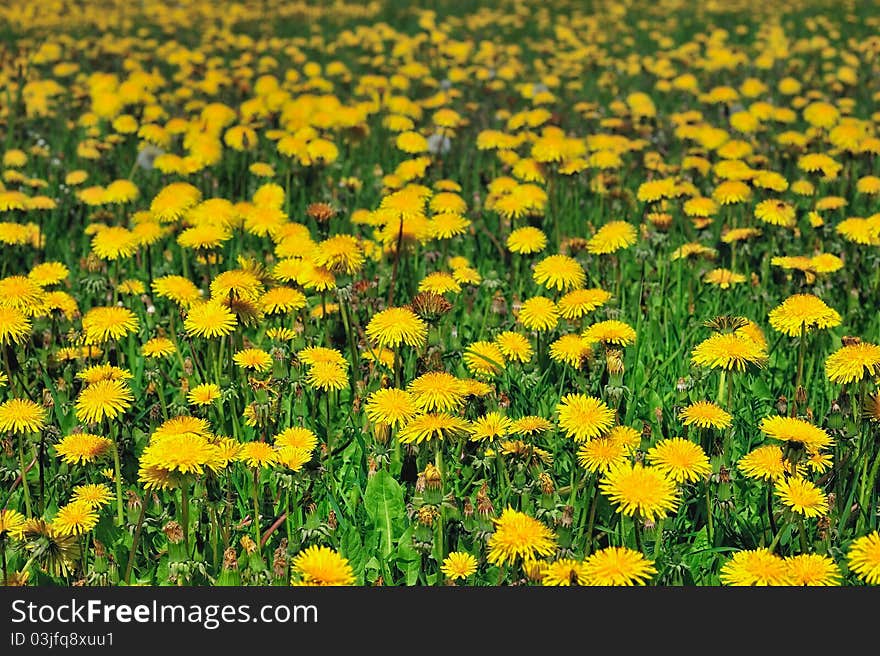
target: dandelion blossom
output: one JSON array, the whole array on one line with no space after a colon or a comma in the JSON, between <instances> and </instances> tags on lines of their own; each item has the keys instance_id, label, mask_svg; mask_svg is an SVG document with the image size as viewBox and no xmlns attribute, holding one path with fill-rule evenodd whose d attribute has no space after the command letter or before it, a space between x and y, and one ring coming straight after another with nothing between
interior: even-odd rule
<instances>
[{"instance_id":1,"label":"dandelion blossom","mask_svg":"<svg viewBox=\"0 0 880 656\"><path fill-rule=\"evenodd\" d=\"M27 399L11 398L0 404L0 431L14 433L35 433L41 430L45 425L47 417L46 410L41 406Z\"/></svg>"},{"instance_id":2,"label":"dandelion blossom","mask_svg":"<svg viewBox=\"0 0 880 656\"><path fill-rule=\"evenodd\" d=\"M313 545L300 552L293 558L291 565L296 577L293 583L308 586L349 586L354 585L356 581L354 573L348 560L329 547Z\"/></svg>"},{"instance_id":3,"label":"dandelion blossom","mask_svg":"<svg viewBox=\"0 0 880 656\"><path fill-rule=\"evenodd\" d=\"M730 370L744 371L750 365L762 368L768 359L766 348L753 339L734 333L715 333L695 347L691 354L691 361L700 366Z\"/></svg>"},{"instance_id":4,"label":"dandelion blossom","mask_svg":"<svg viewBox=\"0 0 880 656\"><path fill-rule=\"evenodd\" d=\"M872 377L880 375L880 346L870 343L860 342L856 344L845 345L826 358L825 365L826 375L830 381L839 384L846 384L861 380L866 377Z\"/></svg>"},{"instance_id":5,"label":"dandelion blossom","mask_svg":"<svg viewBox=\"0 0 880 656\"><path fill-rule=\"evenodd\" d=\"M123 412L130 406L134 399L130 390L122 380L113 380L107 379L87 386L80 393L75 404L77 419L88 424L100 423L104 418L113 419Z\"/></svg>"},{"instance_id":6,"label":"dandelion blossom","mask_svg":"<svg viewBox=\"0 0 880 656\"><path fill-rule=\"evenodd\" d=\"M646 458L655 468L663 472L676 483L694 482L706 478L712 470L708 457L700 446L683 438L678 437L661 440L647 452Z\"/></svg>"},{"instance_id":7,"label":"dandelion blossom","mask_svg":"<svg viewBox=\"0 0 880 656\"><path fill-rule=\"evenodd\" d=\"M828 505L826 497L822 490L810 481L797 477L791 477L776 484L776 492L784 506L794 512L809 518L824 515L828 510Z\"/></svg>"},{"instance_id":8,"label":"dandelion blossom","mask_svg":"<svg viewBox=\"0 0 880 656\"><path fill-rule=\"evenodd\" d=\"M735 586L786 586L790 584L789 569L784 559L763 548L758 549L740 551L734 554L732 558L725 563L721 570L721 582L726 585Z\"/></svg>"},{"instance_id":9,"label":"dandelion blossom","mask_svg":"<svg viewBox=\"0 0 880 656\"><path fill-rule=\"evenodd\" d=\"M799 418L779 416L773 416L762 419L759 426L760 430L765 434L774 439L785 442L794 442L802 445L811 454L831 446L833 440L825 430Z\"/></svg>"},{"instance_id":10,"label":"dandelion blossom","mask_svg":"<svg viewBox=\"0 0 880 656\"><path fill-rule=\"evenodd\" d=\"M710 428L721 429L726 428L732 424L732 415L713 403L708 401L698 401L683 409L679 413L679 417L685 426L695 425L700 428Z\"/></svg>"},{"instance_id":11,"label":"dandelion blossom","mask_svg":"<svg viewBox=\"0 0 880 656\"><path fill-rule=\"evenodd\" d=\"M568 394L563 396L557 407L559 415L559 424L567 436L578 442L595 438L606 432L612 426L615 412L600 399L579 394Z\"/></svg>"},{"instance_id":12,"label":"dandelion blossom","mask_svg":"<svg viewBox=\"0 0 880 656\"><path fill-rule=\"evenodd\" d=\"M413 312L407 308L393 307L382 311L373 316L367 326L366 333L369 339L381 347L395 348L403 344L418 348L424 344L427 338L427 325Z\"/></svg>"},{"instance_id":13,"label":"dandelion blossom","mask_svg":"<svg viewBox=\"0 0 880 656\"><path fill-rule=\"evenodd\" d=\"M466 579L476 572L477 566L477 559L468 552L450 552L443 562L441 570L446 577L451 580Z\"/></svg>"},{"instance_id":14,"label":"dandelion blossom","mask_svg":"<svg viewBox=\"0 0 880 656\"><path fill-rule=\"evenodd\" d=\"M840 586L841 573L839 568L833 559L823 554L800 554L784 559L788 569L788 577L791 586Z\"/></svg>"},{"instance_id":15,"label":"dandelion blossom","mask_svg":"<svg viewBox=\"0 0 880 656\"><path fill-rule=\"evenodd\" d=\"M639 463L621 463L611 469L600 483L600 489L610 500L619 506L620 512L631 517L637 514L644 519L664 518L676 507L677 501L674 481L663 471L655 467L646 467Z\"/></svg>"},{"instance_id":16,"label":"dandelion blossom","mask_svg":"<svg viewBox=\"0 0 880 656\"><path fill-rule=\"evenodd\" d=\"M611 546L596 552L583 562L582 573L587 585L596 586L621 586L644 585L656 572L653 562L645 558L641 552L624 547L617 547Z\"/></svg>"},{"instance_id":17,"label":"dandelion blossom","mask_svg":"<svg viewBox=\"0 0 880 656\"><path fill-rule=\"evenodd\" d=\"M774 329L791 337L799 336L816 328L822 329L835 327L841 324L841 316L833 309L829 307L819 298L810 294L797 294L788 298L780 305L769 312L769 322Z\"/></svg>"},{"instance_id":18,"label":"dandelion blossom","mask_svg":"<svg viewBox=\"0 0 880 656\"><path fill-rule=\"evenodd\" d=\"M869 534L858 538L851 543L847 557L850 570L856 574L859 578L871 585L880 585L880 534L875 530Z\"/></svg>"},{"instance_id":19,"label":"dandelion blossom","mask_svg":"<svg viewBox=\"0 0 880 656\"><path fill-rule=\"evenodd\" d=\"M528 561L540 556L548 556L556 549L555 534L540 521L524 513L508 507L504 510L499 518L494 520L495 532L489 537L487 561L491 564L500 566L514 563L518 560Z\"/></svg>"}]
</instances>

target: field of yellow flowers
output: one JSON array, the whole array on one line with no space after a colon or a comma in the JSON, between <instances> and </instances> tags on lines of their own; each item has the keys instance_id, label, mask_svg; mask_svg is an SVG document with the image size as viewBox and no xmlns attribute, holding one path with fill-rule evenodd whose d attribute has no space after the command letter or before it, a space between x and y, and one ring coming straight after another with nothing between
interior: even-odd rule
<instances>
[{"instance_id":1,"label":"field of yellow flowers","mask_svg":"<svg viewBox=\"0 0 880 656\"><path fill-rule=\"evenodd\" d=\"M879 583L880 353L880 18L870 2L651 1L436 3L431 11L388 0L319 2L8 0L0 9L0 551L5 585L859 585Z\"/></svg>"}]
</instances>

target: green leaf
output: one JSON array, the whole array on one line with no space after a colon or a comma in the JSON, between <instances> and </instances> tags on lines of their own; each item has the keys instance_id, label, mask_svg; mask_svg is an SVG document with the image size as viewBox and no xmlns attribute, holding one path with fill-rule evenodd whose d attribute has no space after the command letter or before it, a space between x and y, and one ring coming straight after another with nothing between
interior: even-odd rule
<instances>
[{"instance_id":1,"label":"green leaf","mask_svg":"<svg viewBox=\"0 0 880 656\"><path fill-rule=\"evenodd\" d=\"M407 567L406 572L406 586L412 586L417 583L421 567L421 561L420 560L411 561Z\"/></svg>"},{"instance_id":2,"label":"green leaf","mask_svg":"<svg viewBox=\"0 0 880 656\"><path fill-rule=\"evenodd\" d=\"M386 471L379 471L368 482L364 496L365 509L372 525L380 533L380 551L386 559L393 551L395 541L402 532L402 525L405 518L405 510L403 489L397 481Z\"/></svg>"}]
</instances>

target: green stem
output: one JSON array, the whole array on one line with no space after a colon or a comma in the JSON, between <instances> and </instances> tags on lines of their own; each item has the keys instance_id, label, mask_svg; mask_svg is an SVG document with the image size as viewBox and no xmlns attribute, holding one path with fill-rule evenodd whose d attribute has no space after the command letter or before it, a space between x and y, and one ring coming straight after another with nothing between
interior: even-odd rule
<instances>
[{"instance_id":1,"label":"green stem","mask_svg":"<svg viewBox=\"0 0 880 656\"><path fill-rule=\"evenodd\" d=\"M260 508L259 493L259 468L254 466L253 473L253 498L254 516L252 522L253 524L257 553L261 558L261 548L260 544L261 540L259 513Z\"/></svg>"},{"instance_id":2,"label":"green stem","mask_svg":"<svg viewBox=\"0 0 880 656\"><path fill-rule=\"evenodd\" d=\"M131 545L124 577L124 582L129 585L136 552L140 538L146 511L147 500L146 498L142 500L141 507Z\"/></svg>"},{"instance_id":3,"label":"green stem","mask_svg":"<svg viewBox=\"0 0 880 656\"><path fill-rule=\"evenodd\" d=\"M440 440L434 440L435 452L435 465L440 473L441 485L441 503L439 509L439 518L437 519L435 531L435 558L439 566L443 561L445 557L445 533L444 510L442 502L444 482L443 471L442 447ZM437 583L438 587L444 585L444 578L438 569Z\"/></svg>"},{"instance_id":4,"label":"green stem","mask_svg":"<svg viewBox=\"0 0 880 656\"><path fill-rule=\"evenodd\" d=\"M122 491L122 486L121 467L119 451L115 433L115 429L111 429L111 436L114 464L114 477L116 490L117 512L117 525L121 527L124 523Z\"/></svg>"},{"instance_id":5,"label":"green stem","mask_svg":"<svg viewBox=\"0 0 880 656\"><path fill-rule=\"evenodd\" d=\"M600 491L599 486L597 481L594 487L594 492L591 504L586 536L585 551L585 556L587 556L591 553L592 549L593 532Z\"/></svg>"},{"instance_id":6,"label":"green stem","mask_svg":"<svg viewBox=\"0 0 880 656\"><path fill-rule=\"evenodd\" d=\"M189 496L188 489L189 485L186 480L181 486L181 521L184 537L184 541L187 557L188 560L191 554L190 553L189 526Z\"/></svg>"},{"instance_id":7,"label":"green stem","mask_svg":"<svg viewBox=\"0 0 880 656\"><path fill-rule=\"evenodd\" d=\"M21 481L27 517L31 517L31 503L29 489L27 481L26 472L25 454L24 443L26 438L26 434L22 433L19 440L19 460Z\"/></svg>"},{"instance_id":8,"label":"green stem","mask_svg":"<svg viewBox=\"0 0 880 656\"><path fill-rule=\"evenodd\" d=\"M714 532L713 511L713 507L711 495L711 482L706 480L706 492L705 496L707 515L707 538L710 546L714 546L713 538Z\"/></svg>"}]
</instances>

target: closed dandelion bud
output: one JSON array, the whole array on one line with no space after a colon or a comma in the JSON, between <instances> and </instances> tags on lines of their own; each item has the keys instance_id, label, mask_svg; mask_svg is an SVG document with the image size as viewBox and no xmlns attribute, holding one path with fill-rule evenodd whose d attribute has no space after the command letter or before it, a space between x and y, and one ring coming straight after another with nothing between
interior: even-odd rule
<instances>
[{"instance_id":1,"label":"closed dandelion bud","mask_svg":"<svg viewBox=\"0 0 880 656\"><path fill-rule=\"evenodd\" d=\"M54 407L54 399L49 389L44 388L42 394L42 404L44 408L50 408Z\"/></svg>"},{"instance_id":2,"label":"closed dandelion bud","mask_svg":"<svg viewBox=\"0 0 880 656\"><path fill-rule=\"evenodd\" d=\"M95 273L102 270L103 266L104 266L103 261L99 258L94 253L90 253L86 258L82 265L87 271L91 273Z\"/></svg>"},{"instance_id":3,"label":"closed dandelion bud","mask_svg":"<svg viewBox=\"0 0 880 656\"><path fill-rule=\"evenodd\" d=\"M171 544L178 544L183 541L184 536L183 529L178 522L172 520L163 526L163 532Z\"/></svg>"},{"instance_id":4,"label":"closed dandelion bud","mask_svg":"<svg viewBox=\"0 0 880 656\"><path fill-rule=\"evenodd\" d=\"M805 411L805 416L807 420L807 421L812 422L814 421L814 414L812 408L808 407ZM806 399L803 401L806 402Z\"/></svg>"},{"instance_id":5,"label":"closed dandelion bud","mask_svg":"<svg viewBox=\"0 0 880 656\"><path fill-rule=\"evenodd\" d=\"M378 463L374 457L370 456L368 459L368 478L372 478L378 470Z\"/></svg>"},{"instance_id":6,"label":"closed dandelion bud","mask_svg":"<svg viewBox=\"0 0 880 656\"><path fill-rule=\"evenodd\" d=\"M539 476L539 484L543 494L548 495L552 494L555 490L555 486L553 481L549 474L542 472Z\"/></svg>"},{"instance_id":7,"label":"closed dandelion bud","mask_svg":"<svg viewBox=\"0 0 880 656\"><path fill-rule=\"evenodd\" d=\"M625 369L622 357L622 351L614 349L608 349L606 352L606 364L609 374L614 375L619 375L623 374Z\"/></svg>"},{"instance_id":8,"label":"closed dandelion bud","mask_svg":"<svg viewBox=\"0 0 880 656\"><path fill-rule=\"evenodd\" d=\"M780 395L777 400L776 406L777 410L780 415L786 415L788 408L788 400L784 395Z\"/></svg>"},{"instance_id":9,"label":"closed dandelion bud","mask_svg":"<svg viewBox=\"0 0 880 656\"><path fill-rule=\"evenodd\" d=\"M492 298L491 311L495 314L505 316L508 311L507 303L503 295L500 291L496 291Z\"/></svg>"},{"instance_id":10,"label":"closed dandelion bud","mask_svg":"<svg viewBox=\"0 0 880 656\"><path fill-rule=\"evenodd\" d=\"M662 423L663 419L663 411L662 407L657 406L659 407L654 408L654 412L655 418L658 424Z\"/></svg>"},{"instance_id":11,"label":"closed dandelion bud","mask_svg":"<svg viewBox=\"0 0 880 656\"><path fill-rule=\"evenodd\" d=\"M830 517L827 515L822 515L817 521L817 531L820 539L826 539L829 530L831 525Z\"/></svg>"},{"instance_id":12,"label":"closed dandelion bud","mask_svg":"<svg viewBox=\"0 0 880 656\"><path fill-rule=\"evenodd\" d=\"M561 516L559 520L559 524L564 527L570 527L573 522L573 518L574 508L570 505L566 505L563 509Z\"/></svg>"},{"instance_id":13,"label":"closed dandelion bud","mask_svg":"<svg viewBox=\"0 0 880 656\"><path fill-rule=\"evenodd\" d=\"M329 203L319 202L315 203L311 203L306 209L306 214L319 223L325 223L335 216L336 211Z\"/></svg>"},{"instance_id":14,"label":"closed dandelion bud","mask_svg":"<svg viewBox=\"0 0 880 656\"><path fill-rule=\"evenodd\" d=\"M435 322L448 313L452 308L452 304L444 297L438 294L430 292L421 292L415 296L411 304L412 310L415 314L425 321L430 322Z\"/></svg>"},{"instance_id":15,"label":"closed dandelion bud","mask_svg":"<svg viewBox=\"0 0 880 656\"><path fill-rule=\"evenodd\" d=\"M134 491L130 490L127 493L127 498L126 502L127 508L131 510L138 509L142 506L143 500Z\"/></svg>"},{"instance_id":16,"label":"closed dandelion bud","mask_svg":"<svg viewBox=\"0 0 880 656\"><path fill-rule=\"evenodd\" d=\"M428 489L439 489L442 484L442 480L440 471L437 467L430 463L428 463L423 474Z\"/></svg>"},{"instance_id":17,"label":"closed dandelion bud","mask_svg":"<svg viewBox=\"0 0 880 656\"><path fill-rule=\"evenodd\" d=\"M156 391L157 387L155 382L154 381L150 381L147 386L146 389L146 394L148 395L152 395L156 393Z\"/></svg>"},{"instance_id":18,"label":"closed dandelion bud","mask_svg":"<svg viewBox=\"0 0 880 656\"><path fill-rule=\"evenodd\" d=\"M331 509L328 514L327 524L330 530L334 530L338 527L338 523L337 518L335 512Z\"/></svg>"},{"instance_id":19,"label":"closed dandelion bud","mask_svg":"<svg viewBox=\"0 0 880 656\"><path fill-rule=\"evenodd\" d=\"M652 434L652 428L649 422L643 421L642 424L642 437L649 439Z\"/></svg>"},{"instance_id":20,"label":"closed dandelion bud","mask_svg":"<svg viewBox=\"0 0 880 656\"><path fill-rule=\"evenodd\" d=\"M867 397L864 407L864 415L870 420L876 422L880 422L880 392Z\"/></svg>"},{"instance_id":21,"label":"closed dandelion bud","mask_svg":"<svg viewBox=\"0 0 880 656\"><path fill-rule=\"evenodd\" d=\"M273 558L273 573L276 578L287 578L287 568L288 560L286 551L288 542L286 538L282 538L278 548L274 551Z\"/></svg>"},{"instance_id":22,"label":"closed dandelion bud","mask_svg":"<svg viewBox=\"0 0 880 656\"><path fill-rule=\"evenodd\" d=\"M184 395L188 394L190 390L190 386L188 378L182 378L180 382L180 386L181 392Z\"/></svg>"},{"instance_id":23,"label":"closed dandelion bud","mask_svg":"<svg viewBox=\"0 0 880 656\"><path fill-rule=\"evenodd\" d=\"M388 441L390 434L390 426L386 424L373 424L373 430L374 436L377 442L384 444Z\"/></svg>"},{"instance_id":24,"label":"closed dandelion bud","mask_svg":"<svg viewBox=\"0 0 880 656\"><path fill-rule=\"evenodd\" d=\"M477 494L477 511L483 515L491 515L494 511L494 507L488 496L488 488L485 482L481 487Z\"/></svg>"},{"instance_id":25,"label":"closed dandelion bud","mask_svg":"<svg viewBox=\"0 0 880 656\"><path fill-rule=\"evenodd\" d=\"M419 508L417 516L420 523L426 526L432 526L437 512L435 507L426 505Z\"/></svg>"},{"instance_id":26,"label":"closed dandelion bud","mask_svg":"<svg viewBox=\"0 0 880 656\"><path fill-rule=\"evenodd\" d=\"M230 547L225 550L223 560L223 569L228 570L237 569L238 565L238 557L234 547Z\"/></svg>"},{"instance_id":27,"label":"closed dandelion bud","mask_svg":"<svg viewBox=\"0 0 880 656\"><path fill-rule=\"evenodd\" d=\"M157 421L161 414L161 407L157 404L153 404L150 408L149 414L151 421Z\"/></svg>"},{"instance_id":28,"label":"closed dandelion bud","mask_svg":"<svg viewBox=\"0 0 880 656\"><path fill-rule=\"evenodd\" d=\"M718 475L718 479L720 483L730 483L731 481L730 470L724 466L722 464L719 469Z\"/></svg>"},{"instance_id":29,"label":"closed dandelion bud","mask_svg":"<svg viewBox=\"0 0 880 656\"><path fill-rule=\"evenodd\" d=\"M807 400L807 394L805 388L801 385L799 385L796 391L796 402L799 406L806 404Z\"/></svg>"},{"instance_id":30,"label":"closed dandelion bud","mask_svg":"<svg viewBox=\"0 0 880 656\"><path fill-rule=\"evenodd\" d=\"M183 362L183 367L184 373L188 376L192 376L194 368L192 360L190 357L186 357Z\"/></svg>"},{"instance_id":31,"label":"closed dandelion bud","mask_svg":"<svg viewBox=\"0 0 880 656\"><path fill-rule=\"evenodd\" d=\"M545 564L541 561L533 559L524 560L522 566L523 572L527 579L533 582L537 582L542 581Z\"/></svg>"},{"instance_id":32,"label":"closed dandelion bud","mask_svg":"<svg viewBox=\"0 0 880 656\"><path fill-rule=\"evenodd\" d=\"M252 554L257 550L257 546L253 539L250 536L246 535L241 538L240 543L242 547L248 555Z\"/></svg>"},{"instance_id":33,"label":"closed dandelion bud","mask_svg":"<svg viewBox=\"0 0 880 656\"><path fill-rule=\"evenodd\" d=\"M470 499L466 498L463 504L463 508L462 512L465 517L472 517L474 513L474 508L472 503Z\"/></svg>"}]
</instances>

